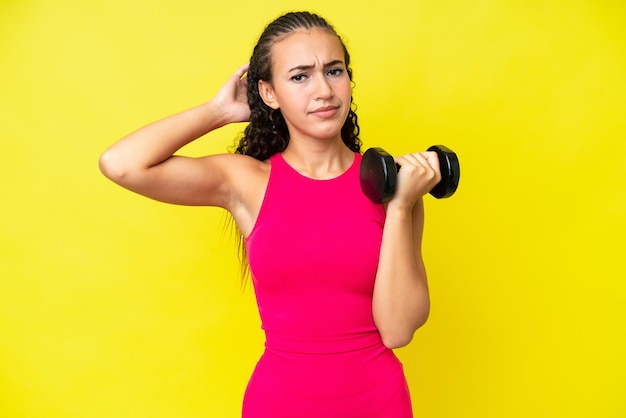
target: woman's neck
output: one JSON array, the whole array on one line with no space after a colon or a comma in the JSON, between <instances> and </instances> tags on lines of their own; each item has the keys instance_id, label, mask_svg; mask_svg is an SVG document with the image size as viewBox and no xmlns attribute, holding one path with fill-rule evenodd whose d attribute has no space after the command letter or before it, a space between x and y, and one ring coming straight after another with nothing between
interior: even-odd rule
<instances>
[{"instance_id":1,"label":"woman's neck","mask_svg":"<svg viewBox=\"0 0 626 418\"><path fill-rule=\"evenodd\" d=\"M354 161L354 152L347 147L340 138L337 140L318 140L306 142L298 141L290 141L287 148L281 153L286 162L298 172L308 177L321 180L334 178L342 174L351 166Z\"/></svg>"}]
</instances>

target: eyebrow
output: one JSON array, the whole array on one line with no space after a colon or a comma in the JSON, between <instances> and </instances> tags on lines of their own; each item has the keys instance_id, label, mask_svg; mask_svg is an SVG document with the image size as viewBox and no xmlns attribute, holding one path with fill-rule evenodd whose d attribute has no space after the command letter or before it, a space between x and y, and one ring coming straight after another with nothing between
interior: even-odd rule
<instances>
[{"instance_id":1,"label":"eyebrow","mask_svg":"<svg viewBox=\"0 0 626 418\"><path fill-rule=\"evenodd\" d=\"M315 67L313 66L315 65L299 65L288 70L288 72L299 71L305 71ZM324 64L324 68L334 66L339 64L343 65L344 64L342 60L334 60Z\"/></svg>"}]
</instances>

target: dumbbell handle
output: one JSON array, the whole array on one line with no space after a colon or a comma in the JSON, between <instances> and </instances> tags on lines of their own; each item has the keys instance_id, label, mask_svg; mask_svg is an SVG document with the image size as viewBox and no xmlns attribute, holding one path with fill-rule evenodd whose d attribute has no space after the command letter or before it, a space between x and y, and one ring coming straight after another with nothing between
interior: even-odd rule
<instances>
[{"instance_id":1,"label":"dumbbell handle","mask_svg":"<svg viewBox=\"0 0 626 418\"><path fill-rule=\"evenodd\" d=\"M394 194L397 182L397 173L400 168L395 162L393 157L381 148L370 148L363 155L360 170L360 182L364 194L375 203L384 203L390 200ZM460 167L458 158L452 150L442 145L433 145L426 150L436 152L439 159L441 181L429 193L438 199L452 196L457 189L460 176Z\"/></svg>"}]
</instances>

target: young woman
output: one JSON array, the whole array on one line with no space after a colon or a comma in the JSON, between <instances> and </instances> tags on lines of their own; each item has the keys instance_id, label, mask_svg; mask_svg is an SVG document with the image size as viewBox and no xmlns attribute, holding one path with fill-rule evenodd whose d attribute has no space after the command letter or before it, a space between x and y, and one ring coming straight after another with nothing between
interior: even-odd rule
<instances>
[{"instance_id":1,"label":"young woman","mask_svg":"<svg viewBox=\"0 0 626 418\"><path fill-rule=\"evenodd\" d=\"M392 350L410 343L415 331L426 321L430 307L426 274L421 252L424 212L422 198L441 179L436 153L412 153L395 159L401 167L395 197L385 206L373 204L361 192L359 182L360 144L357 118L351 107L352 102L350 58L347 49L333 28L323 18L305 11L281 16L267 26L254 49L249 65L241 66L210 101L151 124L123 138L103 153L99 162L103 173L119 185L151 198L174 204L220 206L230 212L243 236L267 346L249 382L243 404L244 418L340 418L403 418L412 417L410 398L402 367ZM235 153L189 158L173 154L186 144L228 123L250 121Z\"/></svg>"}]
</instances>

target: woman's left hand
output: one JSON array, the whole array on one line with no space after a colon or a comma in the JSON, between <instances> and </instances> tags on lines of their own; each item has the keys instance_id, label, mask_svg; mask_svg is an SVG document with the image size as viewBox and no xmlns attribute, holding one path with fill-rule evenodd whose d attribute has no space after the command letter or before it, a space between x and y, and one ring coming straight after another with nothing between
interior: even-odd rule
<instances>
[{"instance_id":1,"label":"woman's left hand","mask_svg":"<svg viewBox=\"0 0 626 418\"><path fill-rule=\"evenodd\" d=\"M429 151L411 154L405 155L395 158L395 162L401 167L398 172L398 183L393 199L388 203L411 209L415 203L424 195L430 191L441 180L441 176L437 152Z\"/></svg>"}]
</instances>

